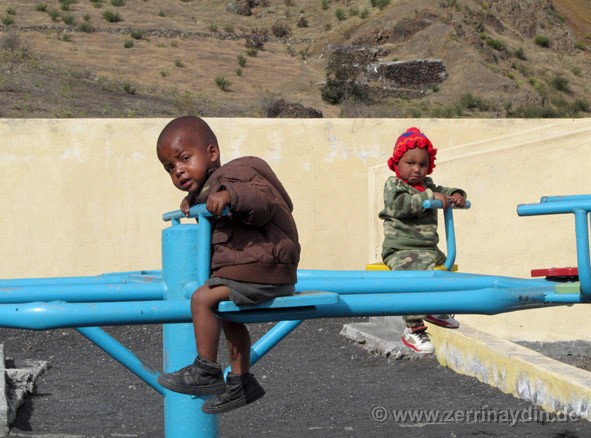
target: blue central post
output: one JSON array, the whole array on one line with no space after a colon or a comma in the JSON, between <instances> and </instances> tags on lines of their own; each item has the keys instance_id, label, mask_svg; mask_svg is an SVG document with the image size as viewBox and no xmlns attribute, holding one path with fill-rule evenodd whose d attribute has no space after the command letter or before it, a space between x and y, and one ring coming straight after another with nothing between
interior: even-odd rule
<instances>
[{"instance_id":1,"label":"blue central post","mask_svg":"<svg viewBox=\"0 0 591 438\"><path fill-rule=\"evenodd\" d=\"M202 284L209 274L209 265L205 266L208 261L198 260L198 241L200 236L209 229L209 222L204 219L199 225L193 224L181 224L173 219L173 225L162 232L162 271L163 279L167 287L166 300L183 300L188 306L186 285ZM199 437L217 437L217 416L203 413L201 407L204 401L202 398L166 391L164 398L165 437L170 438ZM196 352L193 325L189 323L165 324L163 330L164 371L168 372L175 371L193 362L196 356ZM208 272L199 272L206 268ZM208 248L210 244L202 245Z\"/></svg>"}]
</instances>

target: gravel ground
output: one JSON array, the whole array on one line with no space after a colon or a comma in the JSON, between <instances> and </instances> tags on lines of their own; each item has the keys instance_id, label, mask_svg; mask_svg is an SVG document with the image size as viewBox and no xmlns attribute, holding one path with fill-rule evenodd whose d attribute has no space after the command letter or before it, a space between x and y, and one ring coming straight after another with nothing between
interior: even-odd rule
<instances>
[{"instance_id":1,"label":"gravel ground","mask_svg":"<svg viewBox=\"0 0 591 438\"><path fill-rule=\"evenodd\" d=\"M568 420L543 413L528 403L501 392L470 377L459 375L439 365L434 358L397 360L371 355L338 334L344 323L364 321L364 319L307 320L254 367L253 371L267 391L267 395L254 404L220 416L219 428L221 437L250 437L263 435L267 437L339 437L346 436L453 437L486 435L508 437L536 436L570 438L591 436L591 423L580 419ZM0 337L8 357L49 361L50 367L37 383L37 392L21 407L10 436L47 436L51 434L75 434L87 437L163 437L162 402L158 394L75 331L70 329L41 332L0 329ZM107 330L153 368L161 369L161 328L155 325L114 327ZM437 420L394 420L392 410L438 414ZM253 340L268 330L270 324L252 324Z\"/></svg>"}]
</instances>

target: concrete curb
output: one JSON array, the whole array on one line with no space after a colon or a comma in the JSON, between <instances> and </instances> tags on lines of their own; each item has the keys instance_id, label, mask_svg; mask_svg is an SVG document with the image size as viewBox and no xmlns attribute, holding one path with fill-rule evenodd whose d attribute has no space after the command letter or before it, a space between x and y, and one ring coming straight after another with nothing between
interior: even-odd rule
<instances>
[{"instance_id":1,"label":"concrete curb","mask_svg":"<svg viewBox=\"0 0 591 438\"><path fill-rule=\"evenodd\" d=\"M24 361L22 368L11 368L6 366L6 362L3 344L0 344L0 430L1 436L8 436L10 429L10 424L15 420L17 411L24 401L25 397L34 391L34 381L48 368L48 362L44 361Z\"/></svg>"},{"instance_id":2,"label":"concrete curb","mask_svg":"<svg viewBox=\"0 0 591 438\"><path fill-rule=\"evenodd\" d=\"M401 336L391 329L379 323L370 321L365 323L345 324L339 334L359 344L364 349L371 353L387 356L394 356L399 357L402 353L404 346L399 340Z\"/></svg>"},{"instance_id":3,"label":"concrete curb","mask_svg":"<svg viewBox=\"0 0 591 438\"><path fill-rule=\"evenodd\" d=\"M9 431L9 416L8 395L6 385L5 361L4 352L4 348L3 344L0 344L0 411L0 434L5 437Z\"/></svg>"},{"instance_id":4,"label":"concrete curb","mask_svg":"<svg viewBox=\"0 0 591 438\"><path fill-rule=\"evenodd\" d=\"M591 372L580 369L549 358L542 354L504 339L500 339L463 323L460 330L449 330L430 325L429 333L436 350L435 354L439 363L461 374L472 376L483 382L538 406L548 411L576 415L591 421ZM367 350L390 356L395 351L403 351L403 346L399 341L401 334L391 328L377 327L382 324L371 321L367 323L347 324L340 333L345 337L361 344Z\"/></svg>"}]
</instances>

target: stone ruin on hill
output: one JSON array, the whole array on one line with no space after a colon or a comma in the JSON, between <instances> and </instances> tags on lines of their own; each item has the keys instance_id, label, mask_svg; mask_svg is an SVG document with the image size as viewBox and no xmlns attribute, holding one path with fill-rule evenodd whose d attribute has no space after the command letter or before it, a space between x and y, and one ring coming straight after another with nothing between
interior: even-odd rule
<instances>
[{"instance_id":1,"label":"stone ruin on hill","mask_svg":"<svg viewBox=\"0 0 591 438\"><path fill-rule=\"evenodd\" d=\"M446 79L447 75L445 67L440 59L432 59L430 60L418 60L404 61L382 62L368 65L367 72L367 76L369 80L377 81L381 84L382 88L388 89L407 88L418 90L430 88Z\"/></svg>"},{"instance_id":2,"label":"stone ruin on hill","mask_svg":"<svg viewBox=\"0 0 591 438\"><path fill-rule=\"evenodd\" d=\"M394 97L417 98L422 96L431 91L449 76L441 59L431 59L385 62L380 60L380 49L366 46L346 46L332 45L327 47L327 59L326 74L327 84L348 84L364 90L371 97Z\"/></svg>"}]
</instances>

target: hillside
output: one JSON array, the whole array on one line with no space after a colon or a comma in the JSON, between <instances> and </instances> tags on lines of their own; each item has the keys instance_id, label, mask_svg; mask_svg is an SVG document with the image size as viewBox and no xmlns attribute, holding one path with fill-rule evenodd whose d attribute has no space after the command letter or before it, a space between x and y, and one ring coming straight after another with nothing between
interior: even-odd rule
<instances>
[{"instance_id":1,"label":"hillside","mask_svg":"<svg viewBox=\"0 0 591 438\"><path fill-rule=\"evenodd\" d=\"M368 1L336 0L241 0L236 2L199 0L4 0L0 2L0 117L168 117L186 113L226 117L264 117L280 102L279 115L303 116L302 109L320 110L325 117L587 117L590 113L591 0L513 0L483 1L461 0ZM448 77L414 98L348 96L337 105L324 102L320 90L327 76L326 68L330 45L371 47L381 61L441 59Z\"/></svg>"}]
</instances>

